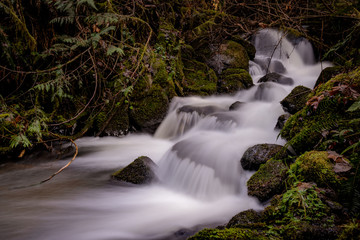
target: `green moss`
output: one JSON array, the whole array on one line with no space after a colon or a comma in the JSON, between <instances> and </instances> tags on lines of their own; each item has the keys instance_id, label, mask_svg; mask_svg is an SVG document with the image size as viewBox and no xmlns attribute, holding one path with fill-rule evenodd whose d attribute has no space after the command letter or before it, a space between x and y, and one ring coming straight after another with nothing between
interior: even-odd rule
<instances>
[{"instance_id":1,"label":"green moss","mask_svg":"<svg viewBox=\"0 0 360 240\"><path fill-rule=\"evenodd\" d=\"M237 68L229 68L222 72L222 79L220 82L218 92L225 93L231 93L239 90L246 89L247 89L253 85L253 83L252 79L250 75L246 70Z\"/></svg>"},{"instance_id":2,"label":"green moss","mask_svg":"<svg viewBox=\"0 0 360 240\"><path fill-rule=\"evenodd\" d=\"M232 40L242 45L245 49L248 55L250 60L253 60L255 58L256 50L254 45L248 41L247 41L240 36L238 35L234 35L236 36L232 36Z\"/></svg>"},{"instance_id":3,"label":"green moss","mask_svg":"<svg viewBox=\"0 0 360 240\"><path fill-rule=\"evenodd\" d=\"M249 67L249 57L244 47L240 44L234 41L228 41L224 44L220 46L220 52L222 52L226 55L227 55L234 59L231 63L230 68L239 68L246 69L246 71Z\"/></svg>"},{"instance_id":4,"label":"green moss","mask_svg":"<svg viewBox=\"0 0 360 240\"><path fill-rule=\"evenodd\" d=\"M296 159L295 163L290 166L290 170L296 179L294 179L298 181L315 182L318 186L327 187L336 187L339 182L333 169L334 165L328 157L328 153L324 151L311 151L307 152Z\"/></svg>"},{"instance_id":5,"label":"green moss","mask_svg":"<svg viewBox=\"0 0 360 240\"><path fill-rule=\"evenodd\" d=\"M159 84L154 84L149 91L145 97L141 99L131 99L133 109L130 112L130 116L133 124L138 128L144 130L148 130L148 128L156 128L158 124L162 121L166 114L169 102L166 94Z\"/></svg>"},{"instance_id":6,"label":"green moss","mask_svg":"<svg viewBox=\"0 0 360 240\"><path fill-rule=\"evenodd\" d=\"M265 164L261 165L258 171L249 179L247 183L248 189L248 194L256 197L261 201L265 201L269 199L275 195L281 193L284 187L284 181L287 175L287 167L281 161L270 159Z\"/></svg>"},{"instance_id":7,"label":"green moss","mask_svg":"<svg viewBox=\"0 0 360 240\"><path fill-rule=\"evenodd\" d=\"M211 239L220 239L218 240L229 239L247 240L250 239L270 239L270 238L263 235L262 233L255 230L238 228L228 228L226 229L205 229L199 232L193 236L188 239L191 240L195 240L200 239L198 240Z\"/></svg>"},{"instance_id":8,"label":"green moss","mask_svg":"<svg viewBox=\"0 0 360 240\"><path fill-rule=\"evenodd\" d=\"M217 78L215 72L211 69L205 64L194 60L190 61L184 61L184 73L185 77L184 81L184 93L188 95L194 94L203 95L210 95L215 93L217 89Z\"/></svg>"}]
</instances>

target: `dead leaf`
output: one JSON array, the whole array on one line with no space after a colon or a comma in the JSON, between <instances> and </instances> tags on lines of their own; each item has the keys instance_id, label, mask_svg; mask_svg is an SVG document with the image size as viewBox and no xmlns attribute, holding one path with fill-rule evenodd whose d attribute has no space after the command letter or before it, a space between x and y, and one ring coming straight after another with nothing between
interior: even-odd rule
<instances>
[{"instance_id":1,"label":"dead leaf","mask_svg":"<svg viewBox=\"0 0 360 240\"><path fill-rule=\"evenodd\" d=\"M22 158L23 157L25 153L25 149L23 149L19 155L18 158Z\"/></svg>"}]
</instances>

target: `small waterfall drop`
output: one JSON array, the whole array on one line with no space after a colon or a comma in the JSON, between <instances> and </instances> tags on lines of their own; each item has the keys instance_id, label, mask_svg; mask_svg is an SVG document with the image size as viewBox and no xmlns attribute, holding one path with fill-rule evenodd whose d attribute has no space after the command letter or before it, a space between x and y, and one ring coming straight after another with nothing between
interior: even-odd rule
<instances>
[{"instance_id":1,"label":"small waterfall drop","mask_svg":"<svg viewBox=\"0 0 360 240\"><path fill-rule=\"evenodd\" d=\"M254 36L253 42L257 50L255 58L250 64L249 71L255 85L247 90L240 91L233 95L227 95L203 97L173 97L166 117L153 136L142 134L131 134L122 138L107 137L101 138L83 138L76 141L81 152L77 158L68 169L48 183L31 188L1 192L0 204L2 235L4 239L18 240L23 239L50 239L54 240L71 239L87 240L112 239L169 239L181 229L192 232L202 227L223 224L238 212L250 209L260 210L264 207L255 199L247 195L246 183L253 173L242 169L240 159L247 148L259 143L271 143L284 144L285 140L277 139L279 131L274 130L278 117L284 112L279 102L297 85L302 85L312 88L322 69L331 65L327 63L316 63L310 43L304 39L288 39L284 33L271 29L264 29ZM117 182L109 184L109 175L116 169L122 168L141 155L150 157L158 165L157 174L160 181L150 185L138 187L119 186ZM49 162L35 167L0 173L0 190L39 181L44 179L67 163L69 159L63 161ZM286 85L276 82L257 82L268 73L276 73L293 80L291 84Z\"/></svg>"}]
</instances>

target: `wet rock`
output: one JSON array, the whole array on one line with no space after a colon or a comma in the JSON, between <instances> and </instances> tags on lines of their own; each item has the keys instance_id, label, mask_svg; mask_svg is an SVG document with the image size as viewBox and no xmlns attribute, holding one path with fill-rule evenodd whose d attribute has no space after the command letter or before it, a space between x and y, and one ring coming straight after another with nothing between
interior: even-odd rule
<instances>
[{"instance_id":1,"label":"wet rock","mask_svg":"<svg viewBox=\"0 0 360 240\"><path fill-rule=\"evenodd\" d=\"M116 172L112 175L113 178L117 180L126 182L134 184L147 184L152 182L156 180L156 176L154 172L154 168L156 168L156 164L149 158L145 156L141 156L124 168Z\"/></svg>"},{"instance_id":2,"label":"wet rock","mask_svg":"<svg viewBox=\"0 0 360 240\"><path fill-rule=\"evenodd\" d=\"M289 118L292 115L288 114L284 114L280 115L278 119L276 124L275 129L277 129L281 130L284 126L286 122Z\"/></svg>"},{"instance_id":3,"label":"wet rock","mask_svg":"<svg viewBox=\"0 0 360 240\"><path fill-rule=\"evenodd\" d=\"M258 83L265 82L273 82L285 85L290 85L294 84L294 80L292 78L286 77L280 74L273 72L275 73L269 73L264 76L263 77L259 79Z\"/></svg>"},{"instance_id":4,"label":"wet rock","mask_svg":"<svg viewBox=\"0 0 360 240\"><path fill-rule=\"evenodd\" d=\"M227 41L221 44L217 50L213 53L212 57L208 60L207 64L219 74L224 70L228 68L235 68L248 69L249 65L249 58L247 53L244 47L240 44L236 42L232 41Z\"/></svg>"},{"instance_id":5,"label":"wet rock","mask_svg":"<svg viewBox=\"0 0 360 240\"><path fill-rule=\"evenodd\" d=\"M231 111L235 111L239 109L243 104L242 102L238 101L234 102L234 103L230 105L229 110Z\"/></svg>"},{"instance_id":6,"label":"wet rock","mask_svg":"<svg viewBox=\"0 0 360 240\"><path fill-rule=\"evenodd\" d=\"M248 170L258 170L260 166L260 165L265 163L271 158L277 155L278 153L278 158L280 159L287 156L286 152L282 152L283 146L274 144L258 144L247 149L243 155L240 161L243 168L243 169Z\"/></svg>"},{"instance_id":7,"label":"wet rock","mask_svg":"<svg viewBox=\"0 0 360 240\"><path fill-rule=\"evenodd\" d=\"M261 221L261 214L258 212L252 209L251 209L239 213L233 217L232 218L228 223L226 226L227 228L236 227L244 227L249 225L250 224L256 223L260 221Z\"/></svg>"},{"instance_id":8,"label":"wet rock","mask_svg":"<svg viewBox=\"0 0 360 240\"><path fill-rule=\"evenodd\" d=\"M331 79L333 77L342 72L343 68L339 66L336 66L332 67L328 67L324 69L323 69L318 78L316 82L315 87L323 83L325 83Z\"/></svg>"},{"instance_id":9,"label":"wet rock","mask_svg":"<svg viewBox=\"0 0 360 240\"><path fill-rule=\"evenodd\" d=\"M296 86L291 92L291 93L280 102L282 106L285 111L291 114L294 114L303 108L307 102L308 96L311 92L311 89L308 88L303 86Z\"/></svg>"},{"instance_id":10,"label":"wet rock","mask_svg":"<svg viewBox=\"0 0 360 240\"><path fill-rule=\"evenodd\" d=\"M255 58L256 50L255 46L251 43L248 41L244 39L240 36L239 35L235 35L234 37L233 35L231 40L232 40L241 44L245 49L248 55L250 60L253 60Z\"/></svg>"},{"instance_id":11,"label":"wet rock","mask_svg":"<svg viewBox=\"0 0 360 240\"><path fill-rule=\"evenodd\" d=\"M280 193L284 190L285 184L285 180L287 176L287 168L285 164L280 161L271 159L265 163L266 164L261 165L258 171L249 179L247 183L248 189L248 195L256 197L262 202L267 201L275 195Z\"/></svg>"}]
</instances>

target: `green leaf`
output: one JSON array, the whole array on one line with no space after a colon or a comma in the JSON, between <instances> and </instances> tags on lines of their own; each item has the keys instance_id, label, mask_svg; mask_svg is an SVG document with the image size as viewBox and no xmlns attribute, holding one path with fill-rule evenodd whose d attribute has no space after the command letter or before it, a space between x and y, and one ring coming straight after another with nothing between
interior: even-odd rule
<instances>
[{"instance_id":1,"label":"green leaf","mask_svg":"<svg viewBox=\"0 0 360 240\"><path fill-rule=\"evenodd\" d=\"M116 47L112 45L110 45L107 50L107 56L110 56L116 52L117 53L121 56L124 56L124 52L122 48Z\"/></svg>"},{"instance_id":2,"label":"green leaf","mask_svg":"<svg viewBox=\"0 0 360 240\"><path fill-rule=\"evenodd\" d=\"M351 112L352 112L360 110L360 101L358 101L354 103L349 107L350 108L346 111Z\"/></svg>"},{"instance_id":3,"label":"green leaf","mask_svg":"<svg viewBox=\"0 0 360 240\"><path fill-rule=\"evenodd\" d=\"M18 146L20 144L21 144L25 147L30 147L32 145L28 138L25 135L21 134L19 135L13 135L10 141L10 148L14 148Z\"/></svg>"},{"instance_id":4,"label":"green leaf","mask_svg":"<svg viewBox=\"0 0 360 240\"><path fill-rule=\"evenodd\" d=\"M87 4L96 10L98 9L96 8L94 0L78 0L77 5L78 6L85 3Z\"/></svg>"}]
</instances>

